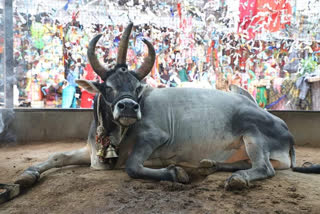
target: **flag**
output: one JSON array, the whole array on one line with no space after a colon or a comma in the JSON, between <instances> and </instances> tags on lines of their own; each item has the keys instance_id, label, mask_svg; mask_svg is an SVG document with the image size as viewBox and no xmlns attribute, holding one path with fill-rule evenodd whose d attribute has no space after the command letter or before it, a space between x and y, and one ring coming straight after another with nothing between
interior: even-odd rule
<instances>
[{"instance_id":1,"label":"flag","mask_svg":"<svg viewBox=\"0 0 320 214\"><path fill-rule=\"evenodd\" d=\"M65 6L63 8L66 12L68 9L69 3L73 0L67 0L67 2Z\"/></svg>"}]
</instances>

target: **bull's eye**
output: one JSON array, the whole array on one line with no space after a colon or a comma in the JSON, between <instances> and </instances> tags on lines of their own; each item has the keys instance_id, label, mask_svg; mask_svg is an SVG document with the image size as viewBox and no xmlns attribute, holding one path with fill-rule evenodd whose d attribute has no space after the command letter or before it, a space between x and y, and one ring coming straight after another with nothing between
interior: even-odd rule
<instances>
[{"instance_id":1,"label":"bull's eye","mask_svg":"<svg viewBox=\"0 0 320 214\"><path fill-rule=\"evenodd\" d=\"M107 86L105 87L106 93L111 93L113 91L112 87Z\"/></svg>"},{"instance_id":2,"label":"bull's eye","mask_svg":"<svg viewBox=\"0 0 320 214\"><path fill-rule=\"evenodd\" d=\"M136 94L139 95L142 89L142 86L140 86L136 88Z\"/></svg>"}]
</instances>

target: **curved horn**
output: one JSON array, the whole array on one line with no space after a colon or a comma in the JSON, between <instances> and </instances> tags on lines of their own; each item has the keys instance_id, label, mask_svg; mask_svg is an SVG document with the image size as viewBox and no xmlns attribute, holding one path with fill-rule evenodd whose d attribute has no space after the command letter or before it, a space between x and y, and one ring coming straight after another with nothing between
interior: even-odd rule
<instances>
[{"instance_id":1,"label":"curved horn","mask_svg":"<svg viewBox=\"0 0 320 214\"><path fill-rule=\"evenodd\" d=\"M139 80L142 80L144 77L148 75L152 68L154 64L155 60L155 51L153 46L148 40L144 39L142 41L147 45L148 49L148 56L144 58L144 60L142 64L138 70L136 72L139 78Z\"/></svg>"},{"instance_id":2,"label":"curved horn","mask_svg":"<svg viewBox=\"0 0 320 214\"><path fill-rule=\"evenodd\" d=\"M94 71L95 71L104 81L107 75L107 69L102 65L100 63L95 53L95 50L96 44L100 38L101 38L102 34L100 34L96 36L90 41L89 46L87 52L88 58L91 65Z\"/></svg>"},{"instance_id":3,"label":"curved horn","mask_svg":"<svg viewBox=\"0 0 320 214\"><path fill-rule=\"evenodd\" d=\"M133 25L133 24L131 21L125 30L121 38L119 46L117 60L117 64L126 64L126 58L128 46L129 39L130 35Z\"/></svg>"}]
</instances>

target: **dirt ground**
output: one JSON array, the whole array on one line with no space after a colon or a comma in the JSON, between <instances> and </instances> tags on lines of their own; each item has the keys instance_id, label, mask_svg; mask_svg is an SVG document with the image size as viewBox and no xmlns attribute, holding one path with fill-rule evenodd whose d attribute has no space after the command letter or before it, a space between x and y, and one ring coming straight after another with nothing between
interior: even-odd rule
<instances>
[{"instance_id":1,"label":"dirt ground","mask_svg":"<svg viewBox=\"0 0 320 214\"><path fill-rule=\"evenodd\" d=\"M231 192L225 191L223 186L225 180L231 173L219 172L202 179L194 179L190 185L184 185L167 182L159 182L131 179L123 170L103 171L96 171L84 166L72 166L59 169L53 169L43 174L39 183L29 190L16 198L0 206L0 213L58 213L122 213L193 213L197 214L208 213L230 213L234 214L247 213L275 213L279 214L292 213L320 213L320 175L295 173L290 170L277 171L276 176L271 179L255 182L250 188L243 191ZM54 143L13 146L0 148L0 183L9 183L26 168L31 165L45 160L51 154L55 152L70 150L84 146L83 142L68 143L63 141ZM320 163L320 148L311 148L297 147L297 164L301 165L305 161Z\"/></svg>"}]
</instances>

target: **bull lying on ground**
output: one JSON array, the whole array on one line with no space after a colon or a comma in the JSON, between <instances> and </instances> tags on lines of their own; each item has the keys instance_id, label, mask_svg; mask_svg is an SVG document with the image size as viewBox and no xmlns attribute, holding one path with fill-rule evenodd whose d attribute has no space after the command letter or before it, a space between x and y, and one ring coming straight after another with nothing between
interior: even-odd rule
<instances>
[{"instance_id":1,"label":"bull lying on ground","mask_svg":"<svg viewBox=\"0 0 320 214\"><path fill-rule=\"evenodd\" d=\"M96 131L98 126L103 124L103 130L107 132L112 145L119 148L119 157L115 165L117 168L125 166L126 171L130 177L188 183L189 179L186 168L207 175L216 171L230 171L234 172L226 181L225 185L226 189L240 189L246 187L250 182L275 176L275 169L287 169L295 166L295 159L294 140L285 123L277 117L258 107L249 95L223 92L217 90L176 88L152 89L140 82L151 70L155 60L155 50L150 42L143 40L148 47L149 54L144 60L143 65L136 71L128 71L126 63L126 55L132 24L128 24L120 43L117 64L113 70L106 70L99 62L94 52L96 44L101 35L96 36L90 43L88 51L88 58L94 70L105 82L99 83L79 80L78 84L90 92L99 93L101 98L96 99L94 111L95 119L91 126L87 146L78 150L56 154L43 163L30 167L20 176L16 182L26 187L35 183L39 178L40 174L51 168L69 165L89 164L96 169L111 169L112 165L100 162L97 156Z\"/></svg>"}]
</instances>

